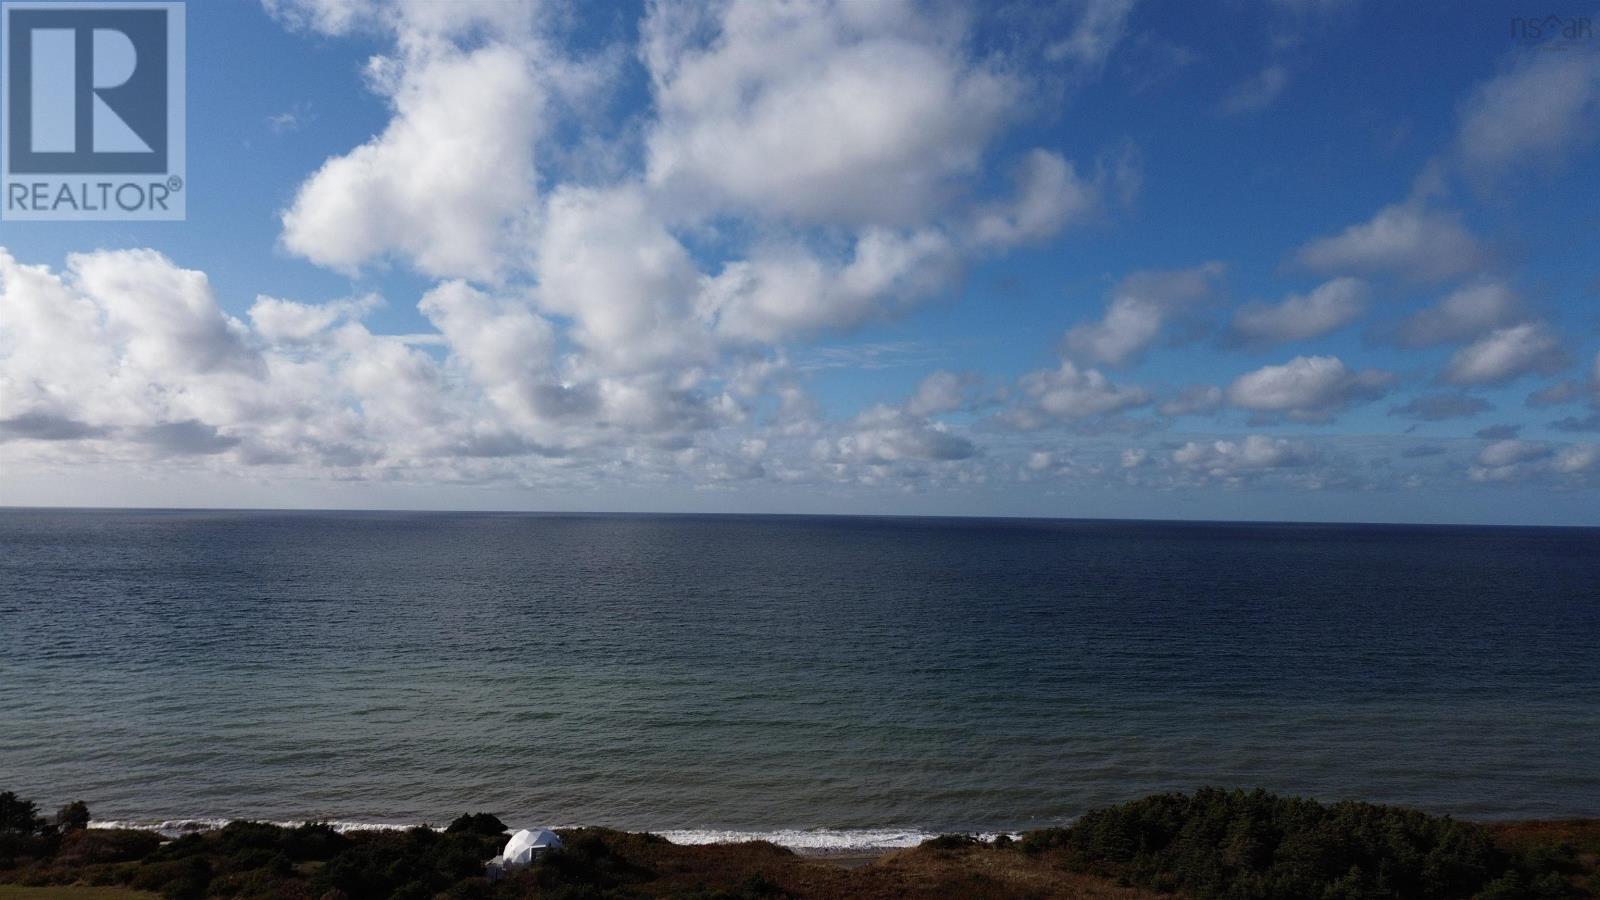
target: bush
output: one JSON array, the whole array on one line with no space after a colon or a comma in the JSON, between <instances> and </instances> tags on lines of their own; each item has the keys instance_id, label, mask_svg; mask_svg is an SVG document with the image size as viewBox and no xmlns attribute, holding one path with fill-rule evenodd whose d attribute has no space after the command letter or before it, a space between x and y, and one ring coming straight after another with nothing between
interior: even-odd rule
<instances>
[{"instance_id":1,"label":"bush","mask_svg":"<svg viewBox=\"0 0 1600 900\"><path fill-rule=\"evenodd\" d=\"M1322 804L1311 800L1278 797L1267 793L1204 789L1193 795L1167 794L1090 812L1070 827L1025 834L1022 844L1025 852L1063 851L1070 867L1165 891L1180 891L1198 898L1236 898L1240 900L1298 900L1310 897L1427 900L1483 896L1540 898L1565 896L1565 881L1548 867L1497 849L1484 827L1414 811L1361 803Z\"/></svg>"},{"instance_id":2,"label":"bush","mask_svg":"<svg viewBox=\"0 0 1600 900\"><path fill-rule=\"evenodd\" d=\"M57 813L55 819L56 828L63 833L87 829L91 819L89 808L84 801L78 800L63 806Z\"/></svg>"},{"instance_id":3,"label":"bush","mask_svg":"<svg viewBox=\"0 0 1600 900\"><path fill-rule=\"evenodd\" d=\"M289 858L298 862L313 861L327 861L350 846L351 840L326 823L312 823L308 822L288 830L282 842L282 848Z\"/></svg>"},{"instance_id":4,"label":"bush","mask_svg":"<svg viewBox=\"0 0 1600 900\"><path fill-rule=\"evenodd\" d=\"M486 836L503 836L508 830L504 823L492 814L482 813L475 814L464 814L453 821L446 829L446 833L465 833Z\"/></svg>"},{"instance_id":5,"label":"bush","mask_svg":"<svg viewBox=\"0 0 1600 900\"><path fill-rule=\"evenodd\" d=\"M116 863L140 860L154 853L162 843L160 835L148 831L113 829L83 829L70 832L63 836L56 858L57 864L74 865L87 865Z\"/></svg>"}]
</instances>

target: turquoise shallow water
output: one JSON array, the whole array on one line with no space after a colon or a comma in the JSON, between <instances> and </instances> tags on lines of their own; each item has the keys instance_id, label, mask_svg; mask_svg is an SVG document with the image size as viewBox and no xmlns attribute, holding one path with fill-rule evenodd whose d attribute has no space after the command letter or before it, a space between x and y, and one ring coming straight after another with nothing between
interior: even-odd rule
<instances>
[{"instance_id":1,"label":"turquoise shallow water","mask_svg":"<svg viewBox=\"0 0 1600 900\"><path fill-rule=\"evenodd\" d=\"M827 828L818 841L881 840L929 831L1019 829L1062 821L1098 804L1213 783L1398 803L1477 818L1600 815L1600 530L754 517L28 511L0 511L0 785L52 804L85 797L100 819L319 818L373 822L441 822L465 810L494 811L507 820L701 833Z\"/></svg>"}]
</instances>

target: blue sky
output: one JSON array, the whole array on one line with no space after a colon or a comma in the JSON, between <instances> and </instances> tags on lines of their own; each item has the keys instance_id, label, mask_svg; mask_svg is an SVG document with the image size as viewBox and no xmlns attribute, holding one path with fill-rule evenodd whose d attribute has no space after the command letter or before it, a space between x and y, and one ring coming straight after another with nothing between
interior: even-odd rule
<instances>
[{"instance_id":1,"label":"blue sky","mask_svg":"<svg viewBox=\"0 0 1600 900\"><path fill-rule=\"evenodd\" d=\"M1010 6L890 3L576 6L412 0L221 0L188 5L188 221L0 223L0 503L25 504L631 509L1571 523L1600 524L1600 144L1600 39L1519 38L1499 3L1232 2L1176 6L1109 0Z\"/></svg>"}]
</instances>

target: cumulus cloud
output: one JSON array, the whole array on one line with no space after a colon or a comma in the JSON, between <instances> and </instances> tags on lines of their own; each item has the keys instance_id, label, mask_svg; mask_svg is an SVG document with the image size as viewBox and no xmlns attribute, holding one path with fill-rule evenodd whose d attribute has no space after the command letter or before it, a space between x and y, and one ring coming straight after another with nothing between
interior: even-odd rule
<instances>
[{"instance_id":1,"label":"cumulus cloud","mask_svg":"<svg viewBox=\"0 0 1600 900\"><path fill-rule=\"evenodd\" d=\"M1455 149L1465 171L1481 183L1489 183L1513 170L1528 168L1549 172L1558 169L1576 149L1593 140L1600 127L1600 52L1584 47L1570 52L1524 53L1512 69L1482 85L1464 105Z\"/></svg>"},{"instance_id":2,"label":"cumulus cloud","mask_svg":"<svg viewBox=\"0 0 1600 900\"><path fill-rule=\"evenodd\" d=\"M544 91L533 76L534 64L522 46L494 42L470 51L429 43L412 47L405 59L375 58L371 80L393 103L394 117L384 132L351 152L331 158L306 181L283 216L283 245L320 265L351 271L373 260L394 254L430 275L494 279L501 274L515 225L532 209L535 195L534 140L541 126Z\"/></svg>"},{"instance_id":3,"label":"cumulus cloud","mask_svg":"<svg viewBox=\"0 0 1600 900\"><path fill-rule=\"evenodd\" d=\"M1113 290L1105 313L1100 321L1074 327L1067 332L1063 343L1067 355L1082 362L1121 366L1131 362L1158 340L1169 320L1184 314L1214 295L1218 282L1225 270L1221 263L1209 262L1190 269L1137 272L1122 279Z\"/></svg>"},{"instance_id":4,"label":"cumulus cloud","mask_svg":"<svg viewBox=\"0 0 1600 900\"><path fill-rule=\"evenodd\" d=\"M850 424L849 432L841 437L820 442L816 450L817 457L835 466L846 463L880 465L910 461L935 462L964 460L976 454L976 447L969 439L954 433L947 426L915 416L900 408L881 405L863 410Z\"/></svg>"},{"instance_id":5,"label":"cumulus cloud","mask_svg":"<svg viewBox=\"0 0 1600 900\"><path fill-rule=\"evenodd\" d=\"M637 187L609 189L562 188L551 197L535 257L541 280L537 294L542 309L570 318L574 323L573 337L607 370L636 371L667 363L675 365L707 362L711 351L710 337L695 308L695 297L700 288L701 274L688 252L652 212L648 199Z\"/></svg>"},{"instance_id":6,"label":"cumulus cloud","mask_svg":"<svg viewBox=\"0 0 1600 900\"><path fill-rule=\"evenodd\" d=\"M1497 329L1457 351L1451 358L1443 375L1445 381L1461 385L1490 385L1503 384L1532 373L1552 373L1565 367L1566 359L1558 337L1549 326L1539 322L1527 322L1518 325Z\"/></svg>"},{"instance_id":7,"label":"cumulus cloud","mask_svg":"<svg viewBox=\"0 0 1600 900\"><path fill-rule=\"evenodd\" d=\"M206 277L147 250L75 255L62 272L20 264L0 251L0 440L11 459L48 460L59 444L86 458L121 464L157 461L231 471L258 466L315 477L572 484L602 477L670 478L708 484L751 478L882 482L940 476L942 466L978 457L976 443L933 416L964 407L974 386L970 376L939 372L928 377L904 406L873 409L836 425L823 420L815 403L793 385L776 385L780 413L770 424L753 422L751 406L784 371L780 360L740 359L713 372L699 367L593 368L587 349L566 346L534 296L518 291L487 291L461 280L443 282L422 296L417 309L436 328L423 351L414 338L372 333L362 319L379 301L366 298L315 304L259 296L245 323L227 316L216 304Z\"/></svg>"},{"instance_id":8,"label":"cumulus cloud","mask_svg":"<svg viewBox=\"0 0 1600 900\"><path fill-rule=\"evenodd\" d=\"M1560 448L1551 462L1552 469L1559 473L1569 475L1593 471L1600 469L1600 444L1578 444Z\"/></svg>"},{"instance_id":9,"label":"cumulus cloud","mask_svg":"<svg viewBox=\"0 0 1600 900\"><path fill-rule=\"evenodd\" d=\"M1236 339L1249 343L1268 345L1308 339L1328 334L1354 322L1365 312L1368 293L1367 283L1355 278L1345 277L1328 281L1306 294L1289 296L1277 304L1248 304L1235 313L1232 324L1232 332Z\"/></svg>"},{"instance_id":10,"label":"cumulus cloud","mask_svg":"<svg viewBox=\"0 0 1600 900\"><path fill-rule=\"evenodd\" d=\"M565 408L560 398L565 394L553 375L556 341L555 328L521 301L491 296L461 281L445 282L424 295L418 308L441 332L453 358L461 363L474 381L497 406L526 423L548 416L558 417Z\"/></svg>"},{"instance_id":11,"label":"cumulus cloud","mask_svg":"<svg viewBox=\"0 0 1600 900\"><path fill-rule=\"evenodd\" d=\"M904 311L947 284L956 263L948 237L935 229L903 233L873 228L861 234L843 258L824 257L795 242L775 242L756 247L748 258L728 263L719 274L706 280L700 305L720 336L736 341L777 342L786 338L847 328Z\"/></svg>"},{"instance_id":12,"label":"cumulus cloud","mask_svg":"<svg viewBox=\"0 0 1600 900\"><path fill-rule=\"evenodd\" d=\"M1221 480L1233 480L1279 469L1305 466L1317 459L1317 452L1306 442L1250 434L1241 441L1219 440L1206 442L1190 441L1171 452L1172 462L1183 469Z\"/></svg>"},{"instance_id":13,"label":"cumulus cloud","mask_svg":"<svg viewBox=\"0 0 1600 900\"><path fill-rule=\"evenodd\" d=\"M1489 247L1467 230L1457 214L1429 208L1418 200L1382 208L1370 221L1350 226L1338 234L1313 240L1299 249L1295 258L1302 265L1315 271L1386 274L1419 281L1439 281L1482 270L1493 260Z\"/></svg>"},{"instance_id":14,"label":"cumulus cloud","mask_svg":"<svg viewBox=\"0 0 1600 900\"><path fill-rule=\"evenodd\" d=\"M0 391L12 435L59 440L229 416L245 405L250 386L266 372L266 363L248 341L245 325L221 313L205 275L180 268L153 251L121 251L71 255L64 273L20 264L0 249Z\"/></svg>"},{"instance_id":15,"label":"cumulus cloud","mask_svg":"<svg viewBox=\"0 0 1600 900\"><path fill-rule=\"evenodd\" d=\"M0 343L0 390L9 419L21 418L29 438L65 437L68 420L109 459L226 455L235 464L291 464L339 468L459 454L499 427L488 424L475 395L451 383L428 355L394 338L372 334L358 319L372 303L345 301L324 307L259 297L250 314L255 329L226 315L217 305L204 274L182 268L152 251L106 251L71 256L63 273L19 265L0 252L0 317L5 337Z\"/></svg>"},{"instance_id":16,"label":"cumulus cloud","mask_svg":"<svg viewBox=\"0 0 1600 900\"><path fill-rule=\"evenodd\" d=\"M1057 153L1036 149L1027 154L1015 173L1016 190L1014 199L985 206L976 214L972 228L974 241L979 247L1000 248L1035 242L1053 236L1069 224L1089 218L1112 200L1128 203L1139 189L1141 177L1138 151L1131 143L1124 143L1112 152L1101 155L1092 179L1079 176L1074 164Z\"/></svg>"},{"instance_id":17,"label":"cumulus cloud","mask_svg":"<svg viewBox=\"0 0 1600 900\"><path fill-rule=\"evenodd\" d=\"M912 397L906 404L906 411L915 416L924 416L961 410L968 405L971 392L976 380L973 375L940 370L926 376L918 385Z\"/></svg>"},{"instance_id":18,"label":"cumulus cloud","mask_svg":"<svg viewBox=\"0 0 1600 900\"><path fill-rule=\"evenodd\" d=\"M314 305L260 295L249 309L248 314L253 330L267 342L287 344L307 342L327 336L335 324L341 321L357 321L381 303L381 299L375 295Z\"/></svg>"},{"instance_id":19,"label":"cumulus cloud","mask_svg":"<svg viewBox=\"0 0 1600 900\"><path fill-rule=\"evenodd\" d=\"M1483 465L1496 467L1543 458L1551 453L1551 449L1544 444L1513 439L1503 439L1494 441L1483 448L1477 456L1478 462Z\"/></svg>"},{"instance_id":20,"label":"cumulus cloud","mask_svg":"<svg viewBox=\"0 0 1600 900\"><path fill-rule=\"evenodd\" d=\"M1140 406L1149 402L1149 393L1142 388L1115 384L1098 370L1080 368L1069 360L1064 360L1058 369L1031 372L1020 379L1018 385L1019 399L1015 406L1001 414L1000 421L1015 428L1030 429L1107 415Z\"/></svg>"},{"instance_id":21,"label":"cumulus cloud","mask_svg":"<svg viewBox=\"0 0 1600 900\"><path fill-rule=\"evenodd\" d=\"M642 27L643 58L651 79L658 117L648 135L648 181L679 208L708 214L731 206L804 222L902 227L924 220L939 209L963 179L978 171L984 148L1014 113L1022 87L1010 76L968 56L960 21L932 19L910 2L731 4L710 9L665 3L653 5Z\"/></svg>"},{"instance_id":22,"label":"cumulus cloud","mask_svg":"<svg viewBox=\"0 0 1600 900\"><path fill-rule=\"evenodd\" d=\"M1512 439L1494 440L1481 448L1468 472L1469 479L1480 482L1506 482L1536 479L1564 479L1581 478L1600 467L1600 444L1555 445L1543 442Z\"/></svg>"},{"instance_id":23,"label":"cumulus cloud","mask_svg":"<svg viewBox=\"0 0 1600 900\"><path fill-rule=\"evenodd\" d=\"M1521 316L1523 304L1517 294L1506 284L1496 281L1484 281L1463 286L1446 295L1435 304L1408 317L1399 327L1395 335L1400 344L1411 347L1420 347L1463 342L1479 337L1493 329L1511 324Z\"/></svg>"},{"instance_id":24,"label":"cumulus cloud","mask_svg":"<svg viewBox=\"0 0 1600 900\"><path fill-rule=\"evenodd\" d=\"M1238 377L1228 388L1227 399L1234 406L1251 411L1266 419L1281 417L1303 422L1323 422L1355 404L1378 398L1386 392L1395 379L1391 373L1372 369L1353 371L1335 356L1301 356L1281 365L1270 365Z\"/></svg>"}]
</instances>

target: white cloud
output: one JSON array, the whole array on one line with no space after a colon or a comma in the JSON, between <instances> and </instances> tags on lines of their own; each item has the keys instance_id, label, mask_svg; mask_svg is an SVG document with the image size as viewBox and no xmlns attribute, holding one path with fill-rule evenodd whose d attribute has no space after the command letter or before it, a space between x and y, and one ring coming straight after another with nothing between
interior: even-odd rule
<instances>
[{"instance_id":1,"label":"white cloud","mask_svg":"<svg viewBox=\"0 0 1600 900\"><path fill-rule=\"evenodd\" d=\"M257 334L270 343L287 344L303 343L326 337L334 324L342 320L359 321L367 312L381 304L381 299L374 295L318 305L307 304L260 295L248 311L252 327Z\"/></svg>"},{"instance_id":2,"label":"white cloud","mask_svg":"<svg viewBox=\"0 0 1600 900\"><path fill-rule=\"evenodd\" d=\"M1010 77L968 57L959 21L931 18L911 2L817 2L779 5L733 3L708 12L676 4L654 3L642 27L643 58L650 73L658 116L647 137L649 182L673 201L673 208L710 214L730 207L807 222L899 227L914 224L937 212L979 168L985 147L1014 113L1021 87Z\"/></svg>"},{"instance_id":3,"label":"white cloud","mask_svg":"<svg viewBox=\"0 0 1600 900\"><path fill-rule=\"evenodd\" d=\"M1072 164L1058 154L1037 148L1028 155L1018 169L1016 198L1009 203L993 205L978 216L974 228L974 239L981 245L1002 247L1032 242L1053 236L1065 226L1069 220L1086 216L1094 211L1100 203L1101 186L1081 180Z\"/></svg>"},{"instance_id":4,"label":"white cloud","mask_svg":"<svg viewBox=\"0 0 1600 900\"><path fill-rule=\"evenodd\" d=\"M1536 480L1553 480L1569 482L1574 479L1583 480L1589 472L1600 469L1600 444L1577 444L1555 445L1542 442L1506 439L1492 442L1482 448L1466 473L1470 480L1480 482L1522 482Z\"/></svg>"},{"instance_id":5,"label":"white cloud","mask_svg":"<svg viewBox=\"0 0 1600 900\"><path fill-rule=\"evenodd\" d=\"M832 466L859 465L872 466L908 462L947 462L968 459L978 452L973 442L943 425L911 414L901 408L879 405L867 409L856 416L845 435L831 440L819 441L814 451L816 457Z\"/></svg>"},{"instance_id":6,"label":"white cloud","mask_svg":"<svg viewBox=\"0 0 1600 900\"><path fill-rule=\"evenodd\" d=\"M1552 451L1547 445L1515 439L1503 439L1488 444L1480 452L1477 457L1478 462L1484 466L1497 467L1539 459L1549 455Z\"/></svg>"},{"instance_id":7,"label":"white cloud","mask_svg":"<svg viewBox=\"0 0 1600 900\"><path fill-rule=\"evenodd\" d=\"M604 370L631 372L667 365L674 366L708 362L712 353L711 339L694 306L700 288L701 274L687 251L655 216L643 191L633 187L594 189L568 187L558 190L550 199L536 252L536 266L541 281L536 295L543 310L571 318L575 326L572 335Z\"/></svg>"},{"instance_id":8,"label":"white cloud","mask_svg":"<svg viewBox=\"0 0 1600 900\"><path fill-rule=\"evenodd\" d=\"M1580 444L1561 448L1552 462L1553 470L1563 474L1574 474L1591 471L1600 468L1600 444Z\"/></svg>"},{"instance_id":9,"label":"white cloud","mask_svg":"<svg viewBox=\"0 0 1600 900\"><path fill-rule=\"evenodd\" d=\"M1301 356L1281 365L1270 365L1238 377L1228 388L1227 397L1232 405L1269 417L1282 416L1296 421L1313 422L1327 421L1335 414L1355 404L1382 396L1395 379L1392 374L1377 370L1351 371L1338 357L1324 356L1307 357Z\"/></svg>"},{"instance_id":10,"label":"white cloud","mask_svg":"<svg viewBox=\"0 0 1600 900\"><path fill-rule=\"evenodd\" d=\"M1518 325L1497 329L1454 353L1443 375L1444 380L1459 385L1487 385L1502 384L1532 373L1550 373L1558 371L1567 364L1558 335L1542 322L1526 322Z\"/></svg>"},{"instance_id":11,"label":"white cloud","mask_svg":"<svg viewBox=\"0 0 1600 900\"><path fill-rule=\"evenodd\" d=\"M1271 438L1261 435L1249 435L1243 441L1221 440L1205 442L1190 441L1172 452L1171 460L1180 467L1220 479L1226 479L1278 469L1305 466L1318 458L1315 449L1305 442Z\"/></svg>"},{"instance_id":12,"label":"white cloud","mask_svg":"<svg viewBox=\"0 0 1600 900\"><path fill-rule=\"evenodd\" d=\"M1514 68L1482 85L1464 105L1456 149L1465 171L1481 183L1488 183L1517 168L1532 168L1549 172L1559 168L1575 149L1593 140L1600 127L1600 53L1583 47L1566 52L1544 52L1525 54Z\"/></svg>"},{"instance_id":13,"label":"white cloud","mask_svg":"<svg viewBox=\"0 0 1600 900\"><path fill-rule=\"evenodd\" d=\"M946 235L933 229L904 233L883 229L868 229L855 241L848 259L828 260L795 243L775 243L755 248L749 258L732 262L706 283L701 302L704 312L715 321L718 334L734 341L779 341L789 337L850 327L902 311L944 286L959 261Z\"/></svg>"},{"instance_id":14,"label":"white cloud","mask_svg":"<svg viewBox=\"0 0 1600 900\"><path fill-rule=\"evenodd\" d=\"M1080 361L1118 366L1130 363L1158 339L1169 320L1185 313L1213 295L1224 268L1221 263L1209 262L1191 269L1138 272L1123 279L1114 289L1105 314L1099 322L1077 326L1067 332L1064 345L1068 355Z\"/></svg>"},{"instance_id":15,"label":"white cloud","mask_svg":"<svg viewBox=\"0 0 1600 900\"><path fill-rule=\"evenodd\" d=\"M1233 334L1246 342L1260 344L1275 344L1318 337L1330 333L1350 324L1360 317L1366 309L1368 289L1364 281L1349 277L1342 277L1324 283L1305 295L1291 295L1277 304L1248 304L1236 312L1232 324Z\"/></svg>"},{"instance_id":16,"label":"white cloud","mask_svg":"<svg viewBox=\"0 0 1600 900\"><path fill-rule=\"evenodd\" d=\"M97 434L195 420L220 422L250 407L255 386L267 371L266 363L248 339L247 327L221 313L204 273L182 269L151 250L71 254L63 274L52 273L45 267L22 266L0 250L0 391L7 417L37 415L75 422Z\"/></svg>"},{"instance_id":17,"label":"white cloud","mask_svg":"<svg viewBox=\"0 0 1600 900\"><path fill-rule=\"evenodd\" d=\"M1488 247L1465 228L1456 214L1430 209L1417 201L1384 207L1370 221L1350 226L1338 234L1313 240L1297 251L1297 261L1315 271L1390 274L1413 280L1438 281L1482 270L1493 258Z\"/></svg>"},{"instance_id":18,"label":"white cloud","mask_svg":"<svg viewBox=\"0 0 1600 900\"><path fill-rule=\"evenodd\" d=\"M1093 369L1081 369L1069 360L1064 360L1058 369L1036 371L1023 376L1019 381L1018 387L1021 397L1018 403L999 417L1002 422L1016 428L1031 429L1054 423L1061 423L1102 416L1144 405L1149 402L1149 393L1142 388L1115 384L1102 373Z\"/></svg>"},{"instance_id":19,"label":"white cloud","mask_svg":"<svg viewBox=\"0 0 1600 900\"><path fill-rule=\"evenodd\" d=\"M1413 314L1400 325L1396 337L1405 346L1418 347L1461 342L1476 338L1495 328L1511 324L1521 315L1522 305L1520 298L1508 285L1498 281L1485 281L1466 285L1455 290L1430 307Z\"/></svg>"},{"instance_id":20,"label":"white cloud","mask_svg":"<svg viewBox=\"0 0 1600 900\"><path fill-rule=\"evenodd\" d=\"M374 82L394 104L394 118L382 134L349 153L331 158L303 184L283 219L284 246L318 264L349 271L390 254L405 259L427 274L492 280L501 274L517 224L532 208L535 197L534 139L542 124L544 92L534 79L532 62L523 49L495 42L469 51L429 44L402 60L374 59Z\"/></svg>"},{"instance_id":21,"label":"white cloud","mask_svg":"<svg viewBox=\"0 0 1600 900\"><path fill-rule=\"evenodd\" d=\"M906 404L906 411L915 416L925 416L956 411L966 407L975 380L972 376L941 370L926 376L918 385L912 397Z\"/></svg>"},{"instance_id":22,"label":"white cloud","mask_svg":"<svg viewBox=\"0 0 1600 900\"><path fill-rule=\"evenodd\" d=\"M423 297L418 308L442 333L453 357L465 367L474 381L494 404L515 417L524 428L544 417L560 417L563 393L552 373L557 339L553 327L521 302L490 296L458 280L437 286Z\"/></svg>"}]
</instances>

